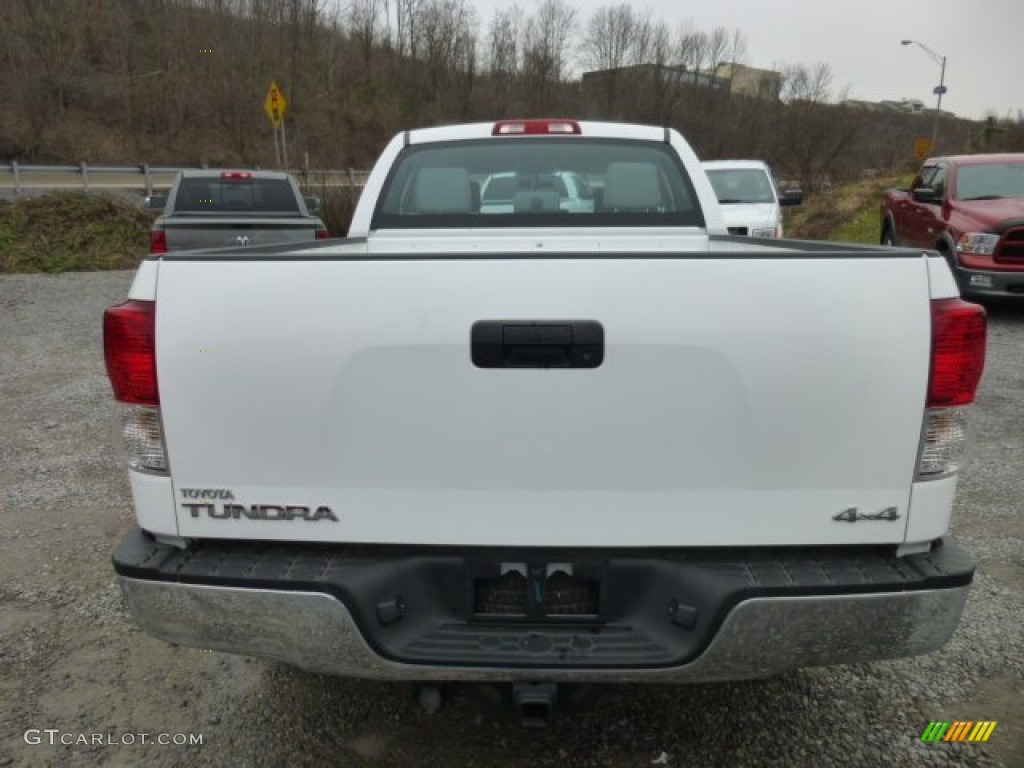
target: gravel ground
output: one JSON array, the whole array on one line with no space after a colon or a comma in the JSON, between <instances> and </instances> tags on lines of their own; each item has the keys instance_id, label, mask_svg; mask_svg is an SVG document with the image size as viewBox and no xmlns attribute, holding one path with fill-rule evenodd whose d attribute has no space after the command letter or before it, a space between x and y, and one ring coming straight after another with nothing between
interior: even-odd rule
<instances>
[{"instance_id":1,"label":"gravel ground","mask_svg":"<svg viewBox=\"0 0 1024 768\"><path fill-rule=\"evenodd\" d=\"M414 706L410 687L319 677L271 663L169 646L138 632L126 615L109 566L109 552L132 521L126 476L110 447L112 406L102 366L100 321L103 308L123 298L131 281L128 272L0 277L0 517L0 765L81 766L149 765L558 766L1024 766L1024 472L1024 307L992 311L989 362L974 415L974 450L961 482L955 531L979 559L979 572L961 626L947 648L930 656L884 663L804 671L768 681L687 687L631 686L600 688L590 707L559 719L547 730L524 729L470 692L456 691L436 715L427 715ZM918 736L932 719L998 720L988 744L922 744ZM82 745L26 744L27 729L57 729L68 738L100 733L116 742L132 734L148 733L148 744ZM202 734L201 747L152 744L159 734Z\"/></svg>"}]
</instances>

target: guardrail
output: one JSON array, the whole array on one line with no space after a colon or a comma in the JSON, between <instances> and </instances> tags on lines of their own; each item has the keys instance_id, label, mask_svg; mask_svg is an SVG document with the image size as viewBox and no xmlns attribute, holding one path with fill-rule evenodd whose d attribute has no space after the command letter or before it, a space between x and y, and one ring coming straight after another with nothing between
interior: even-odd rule
<instances>
[{"instance_id":1,"label":"guardrail","mask_svg":"<svg viewBox=\"0 0 1024 768\"><path fill-rule=\"evenodd\" d=\"M157 189L169 189L180 171L200 168L200 166L151 166L147 164L115 166L89 165L83 162L77 165L22 165L14 161L0 167L0 191L13 191L15 195L34 190L78 189L86 192L105 189L138 190L150 196ZM315 170L309 169L288 170L304 188L332 187L362 188L365 184L369 172L349 169Z\"/></svg>"}]
</instances>

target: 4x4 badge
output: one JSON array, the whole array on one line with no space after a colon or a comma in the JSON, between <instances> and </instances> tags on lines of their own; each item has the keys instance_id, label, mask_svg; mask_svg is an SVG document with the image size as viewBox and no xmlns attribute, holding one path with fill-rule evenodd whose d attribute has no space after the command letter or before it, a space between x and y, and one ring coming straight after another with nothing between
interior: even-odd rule
<instances>
[{"instance_id":1,"label":"4x4 badge","mask_svg":"<svg viewBox=\"0 0 1024 768\"><path fill-rule=\"evenodd\" d=\"M857 508L848 508L833 516L833 520L841 522L846 522L853 523L861 521L897 521L901 517L896 506L889 506L876 513L872 514L861 513Z\"/></svg>"}]
</instances>

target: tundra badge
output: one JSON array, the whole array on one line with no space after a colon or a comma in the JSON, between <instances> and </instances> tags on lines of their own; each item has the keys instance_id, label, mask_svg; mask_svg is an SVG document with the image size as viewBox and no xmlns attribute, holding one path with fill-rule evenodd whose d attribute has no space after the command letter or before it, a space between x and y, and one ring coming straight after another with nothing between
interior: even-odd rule
<instances>
[{"instance_id":1,"label":"tundra badge","mask_svg":"<svg viewBox=\"0 0 1024 768\"><path fill-rule=\"evenodd\" d=\"M312 506L289 504L257 504L245 505L234 503L235 497L230 489L208 488L202 489L184 488L179 490L183 498L194 500L180 503L195 519L205 512L206 517L214 519L243 519L266 521L282 520L287 521L299 519L312 522L327 520L338 522L338 519L330 507L324 505ZM226 502L217 506L215 500Z\"/></svg>"}]
</instances>

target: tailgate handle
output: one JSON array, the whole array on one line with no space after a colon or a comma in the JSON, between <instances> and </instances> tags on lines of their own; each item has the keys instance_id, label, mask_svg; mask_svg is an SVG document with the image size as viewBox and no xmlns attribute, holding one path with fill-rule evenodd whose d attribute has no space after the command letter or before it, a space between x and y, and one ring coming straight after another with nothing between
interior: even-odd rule
<instances>
[{"instance_id":1,"label":"tailgate handle","mask_svg":"<svg viewBox=\"0 0 1024 768\"><path fill-rule=\"evenodd\" d=\"M565 320L536 321L532 320L487 320L474 323L471 330L471 355L473 364L480 368L594 368L602 365L604 352L604 332L600 323L588 320L571 321Z\"/></svg>"}]
</instances>

